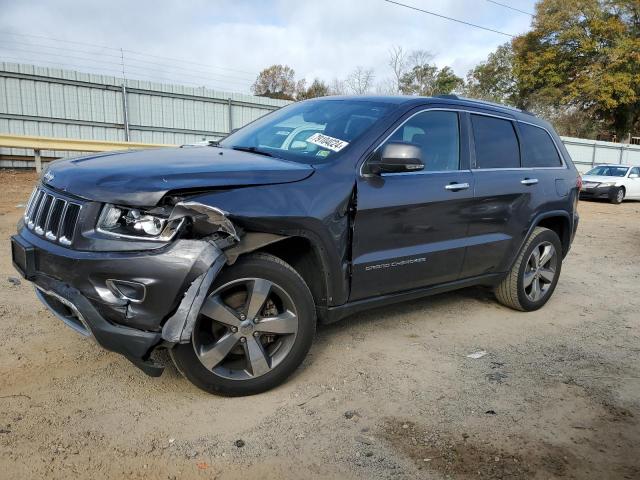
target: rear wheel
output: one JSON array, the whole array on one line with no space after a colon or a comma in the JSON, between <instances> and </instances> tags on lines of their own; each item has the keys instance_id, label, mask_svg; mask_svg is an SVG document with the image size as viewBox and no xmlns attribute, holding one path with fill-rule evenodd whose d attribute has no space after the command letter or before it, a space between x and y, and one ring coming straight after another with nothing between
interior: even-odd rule
<instances>
[{"instance_id":1,"label":"rear wheel","mask_svg":"<svg viewBox=\"0 0 640 480\"><path fill-rule=\"evenodd\" d=\"M302 361L310 348L315 331L315 308L312 296L306 284L294 269L278 258L267 254L252 254L238 260L234 265L223 272L213 285L209 295L202 307L189 344L179 344L171 351L174 362L179 371L194 384L205 391L231 396L255 394L272 388L284 381Z\"/></svg>"},{"instance_id":2,"label":"rear wheel","mask_svg":"<svg viewBox=\"0 0 640 480\"><path fill-rule=\"evenodd\" d=\"M624 199L625 195L625 191L623 187L615 187L610 190L609 197L610 202L614 204L621 204Z\"/></svg>"},{"instance_id":3,"label":"rear wheel","mask_svg":"<svg viewBox=\"0 0 640 480\"><path fill-rule=\"evenodd\" d=\"M540 227L536 227L528 239L510 272L496 288L494 292L499 302L512 308L523 311L531 311L539 309L549 300L558 282L562 264L562 253L560 239L554 231Z\"/></svg>"}]
</instances>

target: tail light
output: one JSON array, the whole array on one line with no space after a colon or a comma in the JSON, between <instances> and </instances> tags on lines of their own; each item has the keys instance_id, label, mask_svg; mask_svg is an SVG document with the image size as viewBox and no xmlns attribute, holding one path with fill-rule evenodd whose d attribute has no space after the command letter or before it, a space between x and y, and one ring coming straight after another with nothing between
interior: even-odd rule
<instances>
[{"instance_id":1,"label":"tail light","mask_svg":"<svg viewBox=\"0 0 640 480\"><path fill-rule=\"evenodd\" d=\"M576 186L579 192L582 188L582 186L583 184L581 175L578 175L576 182Z\"/></svg>"}]
</instances>

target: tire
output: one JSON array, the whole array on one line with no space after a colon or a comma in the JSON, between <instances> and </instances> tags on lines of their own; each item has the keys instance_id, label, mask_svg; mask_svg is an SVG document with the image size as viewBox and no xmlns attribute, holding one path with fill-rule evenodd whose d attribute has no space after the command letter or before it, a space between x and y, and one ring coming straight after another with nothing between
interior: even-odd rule
<instances>
[{"instance_id":1,"label":"tire","mask_svg":"<svg viewBox=\"0 0 640 480\"><path fill-rule=\"evenodd\" d=\"M549 300L555 289L560 275L562 264L562 247L559 237L554 231L541 227L535 227L509 273L494 290L497 300L504 305L519 311L531 311L539 309ZM544 261L536 263L536 249L538 258ZM545 257L549 254L550 258Z\"/></svg>"},{"instance_id":2,"label":"tire","mask_svg":"<svg viewBox=\"0 0 640 480\"><path fill-rule=\"evenodd\" d=\"M195 385L206 392L228 396L241 396L261 393L282 383L300 364L306 356L312 344L316 326L315 305L310 290L302 278L290 265L276 257L265 253L255 253L239 258L234 265L224 270L213 284L196 322L190 343L179 344L169 351L179 372Z\"/></svg>"},{"instance_id":3,"label":"tire","mask_svg":"<svg viewBox=\"0 0 640 480\"><path fill-rule=\"evenodd\" d=\"M622 203L626 193L624 187L612 187L609 193L609 199L610 203L614 204L618 204Z\"/></svg>"}]
</instances>

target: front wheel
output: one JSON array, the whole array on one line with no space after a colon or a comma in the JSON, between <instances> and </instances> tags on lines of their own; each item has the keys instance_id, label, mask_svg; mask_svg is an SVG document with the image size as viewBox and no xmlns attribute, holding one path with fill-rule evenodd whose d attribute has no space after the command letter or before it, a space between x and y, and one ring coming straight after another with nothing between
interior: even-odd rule
<instances>
[{"instance_id":1,"label":"front wheel","mask_svg":"<svg viewBox=\"0 0 640 480\"><path fill-rule=\"evenodd\" d=\"M609 197L610 202L614 204L621 204L625 196L625 191L623 187L615 187L610 190Z\"/></svg>"},{"instance_id":2,"label":"front wheel","mask_svg":"<svg viewBox=\"0 0 640 480\"><path fill-rule=\"evenodd\" d=\"M528 239L510 272L495 289L494 292L499 302L514 309L524 311L531 311L539 309L548 301L556 287L560 274L562 263L562 249L559 237L555 232L546 228L536 227Z\"/></svg>"},{"instance_id":3,"label":"front wheel","mask_svg":"<svg viewBox=\"0 0 640 480\"><path fill-rule=\"evenodd\" d=\"M316 320L314 301L306 283L292 267L278 258L268 254L258 253L241 258L218 277L202 307L194 328L191 343L176 345L170 353L178 370L195 385L208 392L232 396L249 395L263 392L280 384L296 369L306 356L314 337Z\"/></svg>"}]
</instances>

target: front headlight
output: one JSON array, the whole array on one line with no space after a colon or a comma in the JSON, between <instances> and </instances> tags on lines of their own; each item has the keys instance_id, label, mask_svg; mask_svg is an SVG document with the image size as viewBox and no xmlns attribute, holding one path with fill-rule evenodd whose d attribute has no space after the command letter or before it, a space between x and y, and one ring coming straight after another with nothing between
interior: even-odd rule
<instances>
[{"instance_id":1,"label":"front headlight","mask_svg":"<svg viewBox=\"0 0 640 480\"><path fill-rule=\"evenodd\" d=\"M167 241L171 240L178 230L184 219L178 219L170 221L163 217L146 212L140 209L124 207L106 204L103 209L97 224L98 231L102 233L123 238L128 238L140 240L163 241Z\"/></svg>"},{"instance_id":2,"label":"front headlight","mask_svg":"<svg viewBox=\"0 0 640 480\"><path fill-rule=\"evenodd\" d=\"M616 182L603 182L598 185L598 187L611 187L616 185Z\"/></svg>"}]
</instances>

